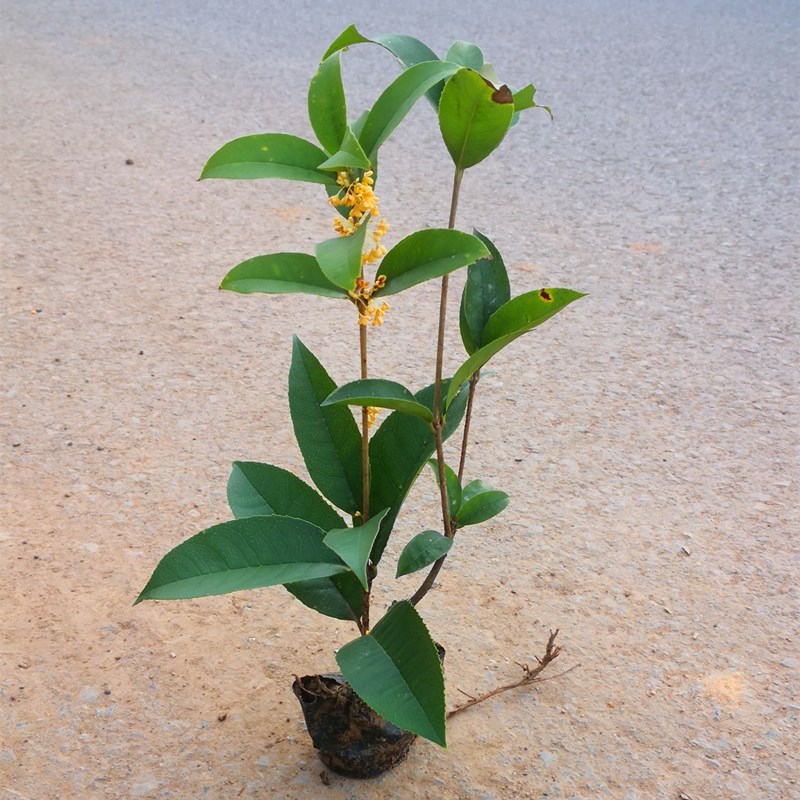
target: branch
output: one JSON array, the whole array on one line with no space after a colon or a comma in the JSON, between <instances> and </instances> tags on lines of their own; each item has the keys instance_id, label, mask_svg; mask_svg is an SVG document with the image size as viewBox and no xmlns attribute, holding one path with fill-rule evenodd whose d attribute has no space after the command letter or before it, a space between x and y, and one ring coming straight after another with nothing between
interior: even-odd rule
<instances>
[{"instance_id":1,"label":"branch","mask_svg":"<svg viewBox=\"0 0 800 800\"><path fill-rule=\"evenodd\" d=\"M536 658L537 666L532 668L525 664L518 664L523 670L522 678L512 683L497 688L481 696L472 698L467 702L451 710L447 715L448 719L458 713L504 692L526 685L560 677L567 674L581 665L577 664L565 671L556 675L545 678L538 677L541 673L551 662L557 658L561 650L560 646L555 645L555 640L560 630L551 631L546 647L545 653L542 658Z\"/></svg>"}]
</instances>

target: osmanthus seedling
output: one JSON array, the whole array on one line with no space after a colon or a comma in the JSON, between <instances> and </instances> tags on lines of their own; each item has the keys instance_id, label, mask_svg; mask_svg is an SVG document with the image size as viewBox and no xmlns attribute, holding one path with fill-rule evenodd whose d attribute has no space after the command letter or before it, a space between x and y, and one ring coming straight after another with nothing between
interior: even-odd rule
<instances>
[{"instance_id":1,"label":"osmanthus seedling","mask_svg":"<svg viewBox=\"0 0 800 800\"><path fill-rule=\"evenodd\" d=\"M537 108L532 84L515 91L499 81L477 45L456 41L442 59L414 37L394 35L366 38L351 25L332 43L311 80L308 93L308 117L319 144L285 133L256 134L230 141L211 156L202 172L201 179L283 179L319 184L328 196L325 205L333 214L333 235L308 253L284 252L256 256L230 269L220 288L240 293L311 294L354 305L352 332L341 330L340 339L358 339L361 369L352 382L337 386L313 351L295 336L288 382L290 412L296 438L314 488L299 477L271 463L235 462L226 489L234 519L196 534L163 556L137 601L190 598L281 584L305 605L325 615L355 623L359 636L339 649L336 658L345 679L368 706L399 727L445 746L445 695L440 655L416 606L432 586L460 528L484 522L507 507L509 496L477 479L464 483L469 426L480 370L496 353L583 295L570 289L547 287L512 297L503 259L487 236L454 229L463 174L495 150L524 110ZM423 95L432 103L453 169L452 198L446 227L417 230L387 249L388 222L382 215L376 189L380 148ZM413 388L369 371L369 330L383 323L393 294L439 278L440 312L429 323L438 343L429 378ZM405 599L399 598L373 627L370 615L371 593L385 549L409 490L429 463L436 477L441 501L441 520L408 541L395 568L397 577L428 570L417 589ZM347 107L342 75L342 54L348 47L371 42L390 50L403 68L369 108L354 116ZM458 319L466 357L452 376L443 375L448 275L460 268L469 268ZM458 469L446 464L442 443L463 425ZM379 410L391 411L373 431Z\"/></svg>"}]
</instances>

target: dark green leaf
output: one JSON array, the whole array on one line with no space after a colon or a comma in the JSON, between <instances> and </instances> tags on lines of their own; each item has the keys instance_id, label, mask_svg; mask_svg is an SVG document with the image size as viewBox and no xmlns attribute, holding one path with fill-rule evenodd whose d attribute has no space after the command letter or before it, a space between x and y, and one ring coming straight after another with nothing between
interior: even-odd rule
<instances>
[{"instance_id":1,"label":"dark green leaf","mask_svg":"<svg viewBox=\"0 0 800 800\"><path fill-rule=\"evenodd\" d=\"M146 599L182 599L214 595L343 573L348 569L323 542L325 532L303 520L280 516L257 516L233 520L210 528L186 540L163 557L136 603Z\"/></svg>"},{"instance_id":2,"label":"dark green leaf","mask_svg":"<svg viewBox=\"0 0 800 800\"><path fill-rule=\"evenodd\" d=\"M340 149L347 127L347 117L345 95L342 80L340 55L338 51L321 62L309 85L308 98L308 112L311 125L319 141L327 153L333 153Z\"/></svg>"},{"instance_id":3,"label":"dark green leaf","mask_svg":"<svg viewBox=\"0 0 800 800\"><path fill-rule=\"evenodd\" d=\"M369 159L373 160L379 148L401 121L419 98L431 88L456 71L459 66L446 62L435 61L419 63L409 68L396 78L375 102L368 116L360 137L361 143Z\"/></svg>"},{"instance_id":4,"label":"dark green leaf","mask_svg":"<svg viewBox=\"0 0 800 800\"><path fill-rule=\"evenodd\" d=\"M443 90L439 110L440 128L446 145L458 170L464 170L484 160L501 142L509 128L514 110L512 94L505 85L497 89L479 73L463 67L447 81Z\"/></svg>"},{"instance_id":5,"label":"dark green leaf","mask_svg":"<svg viewBox=\"0 0 800 800\"><path fill-rule=\"evenodd\" d=\"M375 711L400 728L413 732L442 746L446 746L444 680L438 651L424 623L413 605L405 600L394 604L368 635L362 636L341 648L336 655L337 662L345 678L362 700Z\"/></svg>"},{"instance_id":6,"label":"dark green leaf","mask_svg":"<svg viewBox=\"0 0 800 800\"><path fill-rule=\"evenodd\" d=\"M326 153L310 142L292 135L275 133L246 136L227 143L209 158L199 179L251 179L276 178L325 184L335 186L335 176L318 170L318 165L327 158Z\"/></svg>"},{"instance_id":7,"label":"dark green leaf","mask_svg":"<svg viewBox=\"0 0 800 800\"><path fill-rule=\"evenodd\" d=\"M277 253L252 258L234 267L225 277L220 285L221 289L244 294L253 293L281 294L290 293L301 293L338 298L347 297L347 292L330 282L313 256L301 253Z\"/></svg>"},{"instance_id":8,"label":"dark green leaf","mask_svg":"<svg viewBox=\"0 0 800 800\"><path fill-rule=\"evenodd\" d=\"M393 409L418 417L428 422L432 422L432 413L431 409L416 401L413 394L402 385L393 381L378 379L364 379L343 385L335 391L322 403L322 407L340 404L363 406L370 406Z\"/></svg>"},{"instance_id":9,"label":"dark green leaf","mask_svg":"<svg viewBox=\"0 0 800 800\"><path fill-rule=\"evenodd\" d=\"M227 498L232 511L237 518L273 514L299 518L311 523L324 530L345 526L344 521L326 501L309 485L289 471L269 464L237 461L233 465L227 486Z\"/></svg>"},{"instance_id":10,"label":"dark green leaf","mask_svg":"<svg viewBox=\"0 0 800 800\"><path fill-rule=\"evenodd\" d=\"M362 591L360 582L353 573L348 571L328 577L293 583L283 584L287 590L305 605L324 615L341 620L356 621L360 620L362 601Z\"/></svg>"},{"instance_id":11,"label":"dark green leaf","mask_svg":"<svg viewBox=\"0 0 800 800\"><path fill-rule=\"evenodd\" d=\"M322 408L321 404L337 386L322 365L298 338L294 337L292 361L289 376L289 405L296 437L310 476L323 495L335 505L352 515L361 509L362 501L361 449L361 436L349 409L337 406Z\"/></svg>"},{"instance_id":12,"label":"dark green leaf","mask_svg":"<svg viewBox=\"0 0 800 800\"><path fill-rule=\"evenodd\" d=\"M459 40L453 43L448 50L444 60L478 71L484 66L484 55L481 49L475 44Z\"/></svg>"},{"instance_id":13,"label":"dark green leaf","mask_svg":"<svg viewBox=\"0 0 800 800\"><path fill-rule=\"evenodd\" d=\"M445 479L447 496L448 496L449 513L451 517L455 516L462 502L462 488L457 474L446 464L444 464ZM429 463L433 471L437 484L439 480L439 468L437 459L431 459Z\"/></svg>"},{"instance_id":14,"label":"dark green leaf","mask_svg":"<svg viewBox=\"0 0 800 800\"><path fill-rule=\"evenodd\" d=\"M485 244L489 251L489 256L480 260L469 266L467 280L463 291L460 310L460 329L462 341L468 354L474 353L482 344L482 334L487 321L494 312L510 299L510 287L507 272L501 256L491 241L475 229L472 233Z\"/></svg>"},{"instance_id":15,"label":"dark green leaf","mask_svg":"<svg viewBox=\"0 0 800 800\"><path fill-rule=\"evenodd\" d=\"M381 530L373 548L372 561L378 563L388 540L402 504L420 472L435 450L435 441L432 427L423 420L395 411L385 419L369 442L371 472L370 491L370 506L374 508L390 508L389 512L381 525ZM457 428L463 417L467 399L467 392L465 388L447 410L442 438L447 439ZM415 394L415 399L432 410L434 389L431 385ZM443 397L447 393L448 384L445 380L442 387Z\"/></svg>"},{"instance_id":16,"label":"dark green leaf","mask_svg":"<svg viewBox=\"0 0 800 800\"><path fill-rule=\"evenodd\" d=\"M437 531L427 530L415 536L405 547L398 561L396 577L400 577L417 571L433 563L448 552L452 545L454 539L445 537Z\"/></svg>"},{"instance_id":17,"label":"dark green leaf","mask_svg":"<svg viewBox=\"0 0 800 800\"><path fill-rule=\"evenodd\" d=\"M477 495L485 492L494 491L492 488L480 480L474 480L464 485L462 493L462 505L466 503Z\"/></svg>"},{"instance_id":18,"label":"dark green leaf","mask_svg":"<svg viewBox=\"0 0 800 800\"><path fill-rule=\"evenodd\" d=\"M335 285L347 291L354 291L356 278L360 275L362 263L361 258L367 227L368 219L366 217L354 233L348 236L338 236L320 243L315 248L316 257L322 272Z\"/></svg>"},{"instance_id":19,"label":"dark green leaf","mask_svg":"<svg viewBox=\"0 0 800 800\"><path fill-rule=\"evenodd\" d=\"M474 262L479 258L487 256L489 252L485 245L475 237L460 231L447 229L425 229L413 233L402 240L385 255L377 271L378 275L384 275L386 279L385 287L375 292L375 296L393 294L430 279L442 276Z\"/></svg>"},{"instance_id":20,"label":"dark green leaf","mask_svg":"<svg viewBox=\"0 0 800 800\"><path fill-rule=\"evenodd\" d=\"M495 516L507 507L510 497L502 491L487 489L476 494L464 500L460 509L457 514L457 524L459 528L483 522Z\"/></svg>"},{"instance_id":21,"label":"dark green leaf","mask_svg":"<svg viewBox=\"0 0 800 800\"><path fill-rule=\"evenodd\" d=\"M335 529L328 532L324 539L324 543L338 555L348 565L360 582L364 590L368 591L369 587L367 569L371 551L381 523L389 509L384 509L357 528L347 528Z\"/></svg>"},{"instance_id":22,"label":"dark green leaf","mask_svg":"<svg viewBox=\"0 0 800 800\"><path fill-rule=\"evenodd\" d=\"M348 125L340 148L334 155L319 165L318 169L337 172L349 169L366 170L371 166L353 130Z\"/></svg>"},{"instance_id":23,"label":"dark green leaf","mask_svg":"<svg viewBox=\"0 0 800 800\"><path fill-rule=\"evenodd\" d=\"M313 488L291 473L275 466L253 462L234 462L227 488L229 505L236 517L277 514L294 517L310 522L324 530L344 526L345 522L338 515ZM339 619L356 621L361 613L361 590L359 581L351 572L289 584L284 587L304 604L321 613Z\"/></svg>"},{"instance_id":24,"label":"dark green leaf","mask_svg":"<svg viewBox=\"0 0 800 800\"><path fill-rule=\"evenodd\" d=\"M457 370L451 381L447 397L448 404L462 385L494 355L515 339L541 324L572 302L586 295L569 289L559 288L549 288L524 294L510 300L494 313L487 323L482 336L483 346L472 354Z\"/></svg>"}]
</instances>

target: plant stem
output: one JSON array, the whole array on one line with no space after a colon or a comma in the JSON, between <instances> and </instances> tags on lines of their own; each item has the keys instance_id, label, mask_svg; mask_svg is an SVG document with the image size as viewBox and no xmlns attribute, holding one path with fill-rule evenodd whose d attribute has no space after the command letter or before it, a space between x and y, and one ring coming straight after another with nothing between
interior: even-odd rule
<instances>
[{"instance_id":1,"label":"plant stem","mask_svg":"<svg viewBox=\"0 0 800 800\"><path fill-rule=\"evenodd\" d=\"M362 491L363 495L362 508L362 524L369 520L369 491L370 487L369 480L369 415L367 407L362 407L361 423L362 441ZM359 325L360 352L361 380L368 379L367 340L367 329L365 325Z\"/></svg>"},{"instance_id":2,"label":"plant stem","mask_svg":"<svg viewBox=\"0 0 800 800\"><path fill-rule=\"evenodd\" d=\"M369 477L369 415L367 407L363 407L361 417L362 451L362 525L369 520L369 492L370 488ZM371 586L373 574L370 568L372 564L368 564L369 579L368 584L369 588L362 592L361 618L359 624L360 633L364 634L369 630L370 614L370 602ZM359 324L360 371L362 380L368 378L367 335L367 329L365 325ZM363 309L359 309L360 314L364 313Z\"/></svg>"},{"instance_id":3,"label":"plant stem","mask_svg":"<svg viewBox=\"0 0 800 800\"><path fill-rule=\"evenodd\" d=\"M437 342L432 425L435 439L438 465L438 478L441 502L444 535L450 539L456 534L450 517L446 483L443 444L443 422L441 408L444 343L449 275L442 277L441 287ZM423 583L409 601L415 605L427 594L437 577L446 556L442 557L436 561ZM453 229L455 225L460 189L463 176L463 170L456 168L454 175L448 228Z\"/></svg>"},{"instance_id":4,"label":"plant stem","mask_svg":"<svg viewBox=\"0 0 800 800\"><path fill-rule=\"evenodd\" d=\"M464 425L458 474L459 483L463 482L463 476L465 468L467 448L474 397L477 383L479 379L479 369L471 377L469 383L469 393Z\"/></svg>"}]
</instances>

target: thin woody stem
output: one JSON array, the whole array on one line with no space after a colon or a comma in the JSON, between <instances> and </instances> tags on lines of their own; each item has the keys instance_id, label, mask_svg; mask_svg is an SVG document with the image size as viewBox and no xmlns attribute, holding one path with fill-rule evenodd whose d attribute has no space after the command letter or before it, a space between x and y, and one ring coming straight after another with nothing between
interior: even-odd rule
<instances>
[{"instance_id":1,"label":"thin woody stem","mask_svg":"<svg viewBox=\"0 0 800 800\"><path fill-rule=\"evenodd\" d=\"M456 534L450 516L446 484L442 429L443 423L441 410L444 343L449 276L445 275L442 279L441 288L437 342L432 425L435 439L438 465L438 480L440 492L444 535L450 539ZM425 596L432 586L442 566L446 556L442 556L435 563L422 584L409 601L415 605ZM454 175L448 229L454 229L461 183L463 176L463 170L457 168Z\"/></svg>"},{"instance_id":2,"label":"thin woody stem","mask_svg":"<svg viewBox=\"0 0 800 800\"><path fill-rule=\"evenodd\" d=\"M362 452L362 495L363 493L361 518L363 524L369 520L369 493L370 489L369 474L369 415L367 407L363 407L361 416ZM368 564L369 580L369 589L362 591L361 619L358 624L361 633L365 634L369 629L370 619L370 602L371 586L373 575L370 564ZM367 331L366 326L359 324L360 371L362 380L368 378ZM363 310L359 307L359 317L363 314Z\"/></svg>"},{"instance_id":3,"label":"thin woody stem","mask_svg":"<svg viewBox=\"0 0 800 800\"><path fill-rule=\"evenodd\" d=\"M474 397L477 383L479 379L479 371L476 371L471 377L469 383L469 393L464 425L458 474L459 483L463 482L463 476L465 468L467 448Z\"/></svg>"},{"instance_id":4,"label":"thin woody stem","mask_svg":"<svg viewBox=\"0 0 800 800\"><path fill-rule=\"evenodd\" d=\"M368 409L365 405L362 409L361 429L362 437L362 489L363 493L362 512L362 523L368 522L369 516L369 416ZM368 379L367 336L367 329L365 325L359 325L360 354L361 380Z\"/></svg>"},{"instance_id":5,"label":"thin woody stem","mask_svg":"<svg viewBox=\"0 0 800 800\"><path fill-rule=\"evenodd\" d=\"M536 658L537 666L532 668L525 664L518 664L523 670L522 678L509 684L498 687L477 697L465 693L471 699L447 713L447 719L471 707L487 700L501 693L532 683L536 683L563 676L578 668L581 664L577 664L563 672L548 678L539 678L540 673L560 654L560 646L554 644L559 631L557 629L550 633L545 652L541 658Z\"/></svg>"}]
</instances>

